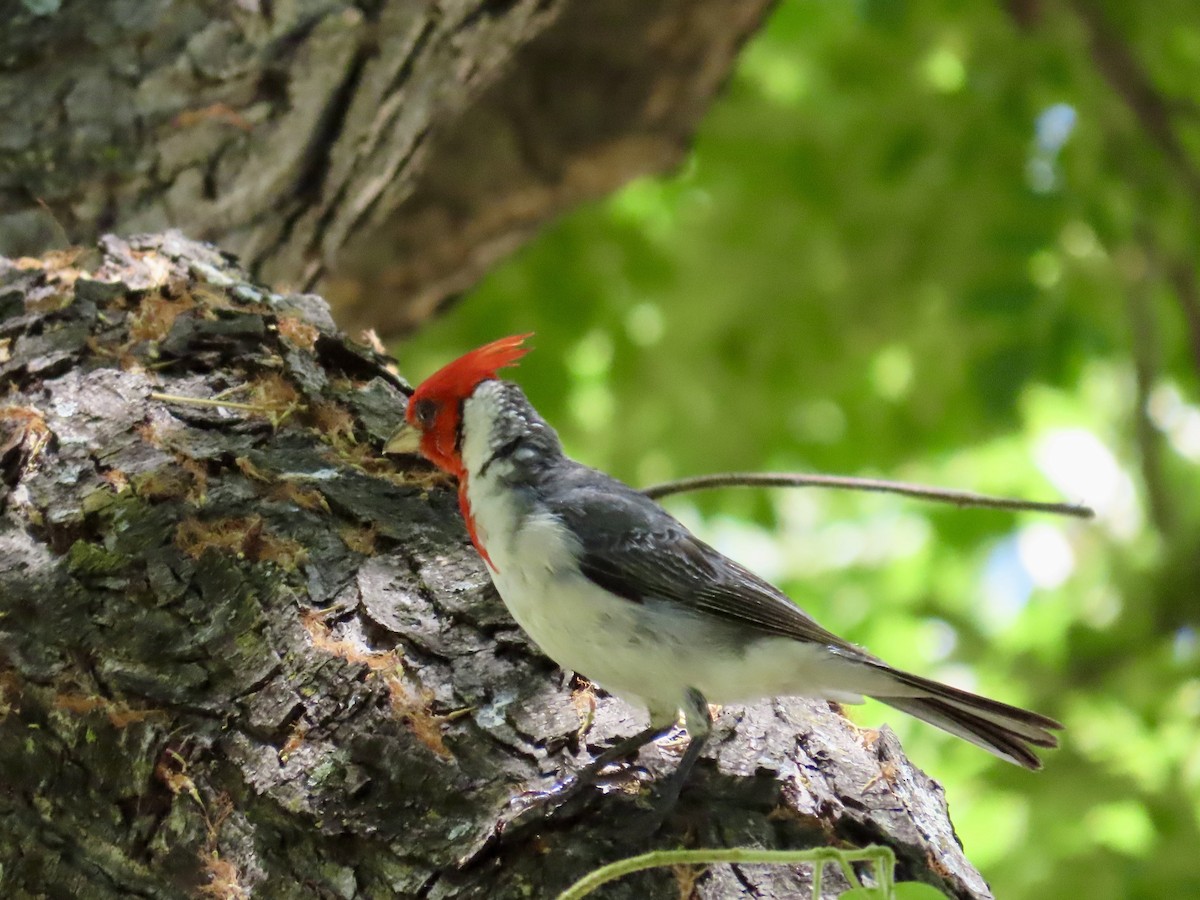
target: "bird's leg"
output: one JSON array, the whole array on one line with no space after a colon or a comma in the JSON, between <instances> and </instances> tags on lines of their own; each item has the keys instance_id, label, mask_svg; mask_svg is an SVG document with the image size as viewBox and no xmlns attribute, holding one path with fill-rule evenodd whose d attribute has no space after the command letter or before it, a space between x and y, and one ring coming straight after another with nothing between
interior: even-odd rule
<instances>
[{"instance_id":1,"label":"bird's leg","mask_svg":"<svg viewBox=\"0 0 1200 900\"><path fill-rule=\"evenodd\" d=\"M606 766L623 758L633 755L643 747L666 735L675 726L673 721L666 724L654 724L605 750L575 776L577 780L587 783L595 779Z\"/></svg>"},{"instance_id":2,"label":"bird's leg","mask_svg":"<svg viewBox=\"0 0 1200 900\"><path fill-rule=\"evenodd\" d=\"M690 737L690 742L675 771L666 783L661 796L655 805L659 822L667 816L674 807L691 770L703 749L712 729L712 716L707 702L701 691L689 687L683 707L685 727Z\"/></svg>"},{"instance_id":3,"label":"bird's leg","mask_svg":"<svg viewBox=\"0 0 1200 900\"><path fill-rule=\"evenodd\" d=\"M605 767L640 750L644 746L666 735L676 723L672 720L665 722L654 722L647 728L604 751L571 779L562 779L548 791L527 793L514 805L518 808L512 818L517 818L532 809L550 804L559 808L585 787L591 784ZM679 764L665 784L661 795L654 805L654 810L645 833L648 838L657 832L678 801L682 788L704 747L712 729L712 717L706 700L699 690L691 688L686 692L683 708L685 727L690 737L690 742Z\"/></svg>"},{"instance_id":4,"label":"bird's leg","mask_svg":"<svg viewBox=\"0 0 1200 900\"><path fill-rule=\"evenodd\" d=\"M564 779L556 784L551 792L560 802L568 799L584 787L594 782L600 773L606 766L638 752L641 748L666 735L676 725L673 720L666 723L653 723L645 729L623 740L604 751L568 781Z\"/></svg>"},{"instance_id":5,"label":"bird's leg","mask_svg":"<svg viewBox=\"0 0 1200 900\"><path fill-rule=\"evenodd\" d=\"M648 744L666 735L675 726L675 719L664 722L654 722L648 727L605 750L590 763L573 776L561 779L546 791L531 791L521 796L515 804L518 808L517 816L531 809L552 804L557 807L564 804L581 790L594 782L600 773L606 766L635 753Z\"/></svg>"}]
</instances>

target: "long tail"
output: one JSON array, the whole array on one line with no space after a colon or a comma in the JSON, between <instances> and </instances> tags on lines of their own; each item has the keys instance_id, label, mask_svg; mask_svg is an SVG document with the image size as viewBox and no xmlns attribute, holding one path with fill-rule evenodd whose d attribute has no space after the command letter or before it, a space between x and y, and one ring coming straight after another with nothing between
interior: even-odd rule
<instances>
[{"instance_id":1,"label":"long tail","mask_svg":"<svg viewBox=\"0 0 1200 900\"><path fill-rule=\"evenodd\" d=\"M1059 722L1046 716L885 666L879 667L894 687L899 688L895 694L877 688L869 692L875 699L964 739L1008 761L1032 770L1041 769L1042 763L1031 747L1053 748L1058 746L1057 736L1051 732L1064 728Z\"/></svg>"}]
</instances>

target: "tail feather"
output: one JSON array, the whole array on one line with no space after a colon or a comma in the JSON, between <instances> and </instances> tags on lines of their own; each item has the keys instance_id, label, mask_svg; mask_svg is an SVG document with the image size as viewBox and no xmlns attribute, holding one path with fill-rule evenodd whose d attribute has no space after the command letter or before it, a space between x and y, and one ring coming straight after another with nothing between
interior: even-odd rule
<instances>
[{"instance_id":1,"label":"tail feather","mask_svg":"<svg viewBox=\"0 0 1200 900\"><path fill-rule=\"evenodd\" d=\"M1030 743L1021 735L985 719L931 698L884 698L878 699L891 706L948 732L986 750L1003 759L1031 770L1039 770L1043 763L1030 748Z\"/></svg>"},{"instance_id":2,"label":"tail feather","mask_svg":"<svg viewBox=\"0 0 1200 900\"><path fill-rule=\"evenodd\" d=\"M966 740L1004 759L1032 770L1040 769L1043 765L1030 747L1055 748L1059 742L1053 731L1063 727L1060 723L1049 717L911 674L888 668L887 673L893 687L902 688L893 695L889 690L871 691L872 696L884 703Z\"/></svg>"}]
</instances>

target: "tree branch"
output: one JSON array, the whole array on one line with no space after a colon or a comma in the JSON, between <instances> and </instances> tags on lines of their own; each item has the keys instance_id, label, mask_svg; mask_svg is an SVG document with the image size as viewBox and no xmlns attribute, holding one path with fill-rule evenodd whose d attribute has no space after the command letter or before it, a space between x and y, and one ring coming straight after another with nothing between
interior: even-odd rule
<instances>
[{"instance_id":1,"label":"tree branch","mask_svg":"<svg viewBox=\"0 0 1200 900\"><path fill-rule=\"evenodd\" d=\"M1175 166L1194 201L1200 204L1200 174L1174 130L1171 114L1176 105L1161 94L1144 68L1106 19L1102 10L1097 4L1083 0L1071 0L1070 5L1087 30L1091 41L1092 57L1101 73L1134 114L1152 140L1171 164Z\"/></svg>"},{"instance_id":2,"label":"tree branch","mask_svg":"<svg viewBox=\"0 0 1200 900\"><path fill-rule=\"evenodd\" d=\"M1172 98L1166 97L1157 89L1148 73L1110 24L1097 4L1083 0L1071 0L1070 5L1087 30L1091 41L1092 58L1100 72L1134 115L1152 142L1174 168L1191 198L1194 208L1200 211L1200 169L1188 154L1187 148L1176 132L1171 116L1189 108ZM1197 370L1200 374L1200 297L1192 261L1167 264L1167 273L1185 317L1190 337L1190 345Z\"/></svg>"},{"instance_id":3,"label":"tree branch","mask_svg":"<svg viewBox=\"0 0 1200 900\"><path fill-rule=\"evenodd\" d=\"M1091 508L1083 505L1034 501L999 497L952 489L931 487L909 483L859 477L785 473L721 473L681 479L656 485L643 489L643 493L654 499L688 491L735 486L774 487L816 487L897 494L964 507L975 507L1040 512L1080 518L1092 518L1095 514Z\"/></svg>"},{"instance_id":4,"label":"tree branch","mask_svg":"<svg viewBox=\"0 0 1200 900\"><path fill-rule=\"evenodd\" d=\"M0 264L0 380L8 389L0 413L0 720L0 854L5 896L68 895L84 900L209 895L304 900L317 896L418 897L469 900L552 897L591 869L649 849L688 846L798 849L887 845L896 853L898 878L927 881L958 898L991 896L956 841L941 789L906 760L893 733L859 730L825 703L795 699L724 707L676 809L653 842L637 837L651 814L638 798L677 766L669 746L646 747L635 766L609 776L625 790L589 790L533 827L503 829L516 795L562 778L644 724L640 714L615 698L573 685L517 630L466 537L453 488L380 452L406 402L385 358L338 335L318 297L265 290L213 248L172 235L103 240L95 267L72 254ZM696 897L810 898L813 878L805 867L720 867L697 876ZM670 896L672 873L649 869L612 886L612 897Z\"/></svg>"}]
</instances>

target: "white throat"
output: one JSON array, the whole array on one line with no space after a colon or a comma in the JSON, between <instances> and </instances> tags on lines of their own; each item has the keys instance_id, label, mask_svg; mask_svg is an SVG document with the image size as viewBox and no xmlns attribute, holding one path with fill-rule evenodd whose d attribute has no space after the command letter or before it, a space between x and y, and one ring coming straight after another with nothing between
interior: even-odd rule
<instances>
[{"instance_id":1,"label":"white throat","mask_svg":"<svg viewBox=\"0 0 1200 900\"><path fill-rule=\"evenodd\" d=\"M499 383L493 380L481 383L464 403L462 417L462 436L461 457L470 482L474 481L495 450L494 431L497 420L502 411L502 406L498 392Z\"/></svg>"}]
</instances>

